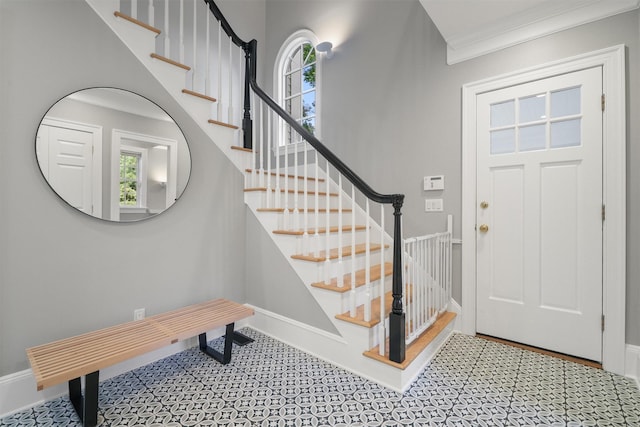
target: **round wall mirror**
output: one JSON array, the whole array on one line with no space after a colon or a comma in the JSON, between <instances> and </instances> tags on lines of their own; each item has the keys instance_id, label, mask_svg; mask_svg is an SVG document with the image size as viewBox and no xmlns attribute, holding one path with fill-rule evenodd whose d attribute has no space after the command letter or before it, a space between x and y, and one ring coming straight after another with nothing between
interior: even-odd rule
<instances>
[{"instance_id":1,"label":"round wall mirror","mask_svg":"<svg viewBox=\"0 0 640 427\"><path fill-rule=\"evenodd\" d=\"M97 218L119 222L136 221L152 217L171 207L184 191L190 177L191 161L189 149L183 133L170 116L156 104L136 93L114 88L90 88L73 93L63 98L50 108L39 125L36 140L36 156L41 171L51 188L70 205L80 211Z\"/></svg>"}]
</instances>

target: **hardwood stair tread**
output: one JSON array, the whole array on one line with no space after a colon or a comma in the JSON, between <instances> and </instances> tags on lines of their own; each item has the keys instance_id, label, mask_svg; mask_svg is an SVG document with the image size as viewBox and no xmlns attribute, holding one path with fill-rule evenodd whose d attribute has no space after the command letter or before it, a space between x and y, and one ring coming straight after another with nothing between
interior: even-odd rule
<instances>
[{"instance_id":1,"label":"hardwood stair tread","mask_svg":"<svg viewBox=\"0 0 640 427\"><path fill-rule=\"evenodd\" d=\"M364 317L365 311L365 306L361 305L356 308L356 313L355 317L351 317L349 311L335 316L338 319L351 323L370 328L380 323L380 297L377 297L371 300L371 319L367 322ZM384 312L389 314L393 300L392 292L387 292L385 295L385 303Z\"/></svg>"},{"instance_id":2,"label":"hardwood stair tread","mask_svg":"<svg viewBox=\"0 0 640 427\"><path fill-rule=\"evenodd\" d=\"M242 152L252 153L253 151L252 149L239 146L231 146L231 149L233 150L244 151Z\"/></svg>"},{"instance_id":3,"label":"hardwood stair tread","mask_svg":"<svg viewBox=\"0 0 640 427\"><path fill-rule=\"evenodd\" d=\"M253 188L247 188L243 190L246 192L266 192L268 188L264 187L251 187ZM320 196L325 196L328 194L325 192L321 191L317 194ZM333 197L337 197L339 193L329 193L329 196ZM306 194L311 195L315 195L316 193L317 192L311 191L307 191L307 193ZM288 189L288 193L295 193L295 189ZM298 194L305 194L305 193L304 190L298 190ZM280 192L283 193L285 192L285 189L280 189ZM271 189L272 193L273 192L277 191L275 189Z\"/></svg>"},{"instance_id":4,"label":"hardwood stair tread","mask_svg":"<svg viewBox=\"0 0 640 427\"><path fill-rule=\"evenodd\" d=\"M276 230L272 233L283 235L291 235L300 236L305 234L304 230ZM350 225L346 226L342 226L342 232L351 232L354 228ZM335 233L339 231L339 226L334 226L329 228L329 233ZM366 230L366 226L362 225L356 225L354 230L359 231ZM321 227L323 228L318 228L317 233L320 234L326 234L326 227ZM311 228L307 230L307 235L313 235L316 233L316 229Z\"/></svg>"},{"instance_id":5,"label":"hardwood stair tread","mask_svg":"<svg viewBox=\"0 0 640 427\"><path fill-rule=\"evenodd\" d=\"M450 312L445 312L424 332L419 337L406 347L405 354L405 360L401 363L397 363L389 360L388 348L389 348L387 339L386 351L384 356L379 355L379 345L363 353L366 356L386 364L402 370L406 369L428 345L432 343L438 336L456 317L456 313Z\"/></svg>"},{"instance_id":6,"label":"hardwood stair tread","mask_svg":"<svg viewBox=\"0 0 640 427\"><path fill-rule=\"evenodd\" d=\"M292 255L292 258L295 259L314 262L323 262L327 260L327 258L324 250L319 253L317 257L314 255L304 255L300 254ZM362 254L366 252L366 244L362 243L355 246L355 255ZM339 248L332 248L329 253L329 260L337 259L339 254ZM352 256L352 249L351 245L342 248L342 253L343 257L347 257ZM369 247L371 252L378 251L382 249L382 245L378 244L370 244ZM388 245L384 245L384 248L388 248Z\"/></svg>"},{"instance_id":7,"label":"hardwood stair tread","mask_svg":"<svg viewBox=\"0 0 640 427\"><path fill-rule=\"evenodd\" d=\"M329 284L325 284L324 282L320 282L312 283L310 286L340 293L348 292L351 288L351 274L349 273L343 276L344 286L339 288L337 278L332 278ZM355 287L357 288L366 284L366 269L356 270L355 277ZM376 281L380 279L381 273L381 264L371 266L370 271L370 281ZM393 265L390 261L385 264L385 277L393 275Z\"/></svg>"},{"instance_id":8,"label":"hardwood stair tread","mask_svg":"<svg viewBox=\"0 0 640 427\"><path fill-rule=\"evenodd\" d=\"M143 22L139 20L128 15L122 13L118 11L114 11L114 16L121 18L139 26L155 33L158 35L161 33L161 30L157 28Z\"/></svg>"},{"instance_id":9,"label":"hardwood stair tread","mask_svg":"<svg viewBox=\"0 0 640 427\"><path fill-rule=\"evenodd\" d=\"M191 67L160 55L155 53L151 53L150 56L155 59L162 61L169 64L183 69L187 71L191 71Z\"/></svg>"},{"instance_id":10,"label":"hardwood stair tread","mask_svg":"<svg viewBox=\"0 0 640 427\"><path fill-rule=\"evenodd\" d=\"M216 102L218 101L214 98L209 96L198 92L187 89L182 89L182 93L203 99L212 102Z\"/></svg>"},{"instance_id":11,"label":"hardwood stair tread","mask_svg":"<svg viewBox=\"0 0 640 427\"><path fill-rule=\"evenodd\" d=\"M336 318L347 322L352 323L369 328L371 328L380 322L380 297L377 297L372 300L371 315L371 319L367 322L364 316L365 312L365 308L364 304L360 305L356 307L356 313L354 317L351 316L349 311L335 316ZM384 307L385 318L387 318L391 310L393 299L392 291L387 291L385 294L385 309ZM413 300L413 293L411 288L408 296L409 300Z\"/></svg>"},{"instance_id":12,"label":"hardwood stair tread","mask_svg":"<svg viewBox=\"0 0 640 427\"><path fill-rule=\"evenodd\" d=\"M291 174L287 174L281 173L277 174L276 172L271 172L270 175L272 176L276 176L290 178L296 178L304 180L304 177L302 176L295 175ZM311 177L307 177L307 180L314 181L325 182L325 179L321 178ZM256 172L260 172L259 170L255 170L250 168L248 168L244 171L250 173ZM269 174L269 172L263 170L262 173L265 174Z\"/></svg>"},{"instance_id":13,"label":"hardwood stair tread","mask_svg":"<svg viewBox=\"0 0 640 427\"><path fill-rule=\"evenodd\" d=\"M257 211L260 212L265 212L284 213L285 209L283 208L258 208ZM329 213L337 213L341 211L336 208L329 209ZM319 214L320 213L326 213L328 209L322 208L317 210ZM317 209L311 208L305 210L309 213L315 213ZM352 212L352 209L342 209L342 212ZM295 208L290 208L287 210L291 213L295 211ZM304 209L299 209L299 212L304 212Z\"/></svg>"},{"instance_id":14,"label":"hardwood stair tread","mask_svg":"<svg viewBox=\"0 0 640 427\"><path fill-rule=\"evenodd\" d=\"M207 123L221 126L233 129L239 129L239 127L235 125L219 121L213 119L209 119Z\"/></svg>"}]
</instances>

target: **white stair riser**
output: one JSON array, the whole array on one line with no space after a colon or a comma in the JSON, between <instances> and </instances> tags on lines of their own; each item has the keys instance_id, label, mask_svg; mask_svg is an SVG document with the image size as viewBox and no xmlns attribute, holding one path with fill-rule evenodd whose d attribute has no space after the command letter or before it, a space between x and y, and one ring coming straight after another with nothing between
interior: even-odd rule
<instances>
[{"instance_id":1,"label":"white stair riser","mask_svg":"<svg viewBox=\"0 0 640 427\"><path fill-rule=\"evenodd\" d=\"M267 173L245 172L245 184L246 188L267 187L273 189L277 188L284 189L285 187L289 189L294 189L297 181L298 190L304 190L304 179L292 177L277 177L272 175L270 181ZM320 191L326 191L326 184L323 182L319 182L315 180L307 179L307 191L315 191L319 185Z\"/></svg>"}]
</instances>

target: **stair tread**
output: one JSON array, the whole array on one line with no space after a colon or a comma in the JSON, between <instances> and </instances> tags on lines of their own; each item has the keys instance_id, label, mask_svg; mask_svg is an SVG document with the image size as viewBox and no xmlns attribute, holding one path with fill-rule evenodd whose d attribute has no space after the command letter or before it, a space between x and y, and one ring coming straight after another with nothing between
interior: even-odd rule
<instances>
[{"instance_id":1,"label":"stair tread","mask_svg":"<svg viewBox=\"0 0 640 427\"><path fill-rule=\"evenodd\" d=\"M191 67L173 60L171 59L155 53L152 53L149 55L153 58L178 67L183 69L187 71L191 71Z\"/></svg>"},{"instance_id":2,"label":"stair tread","mask_svg":"<svg viewBox=\"0 0 640 427\"><path fill-rule=\"evenodd\" d=\"M161 30L157 28L143 22L139 20L128 15L122 13L118 11L114 11L114 16L121 18L135 24L139 26L155 33L158 35L161 33Z\"/></svg>"},{"instance_id":3,"label":"stair tread","mask_svg":"<svg viewBox=\"0 0 640 427\"><path fill-rule=\"evenodd\" d=\"M217 102L217 100L216 99L205 94L204 94L194 91L187 89L182 89L182 93L197 97L205 100L213 102Z\"/></svg>"},{"instance_id":4,"label":"stair tread","mask_svg":"<svg viewBox=\"0 0 640 427\"><path fill-rule=\"evenodd\" d=\"M356 313L354 317L351 316L349 311L335 316L336 318L347 322L352 323L369 328L371 328L380 322L380 298L378 297L372 300L371 314L371 318L368 322L364 316L365 312L365 308L364 304L360 305L356 307ZM385 293L385 307L384 311L386 318L390 312L393 300L392 290ZM413 298L412 286L409 291L408 297L411 302Z\"/></svg>"},{"instance_id":5,"label":"stair tread","mask_svg":"<svg viewBox=\"0 0 640 427\"><path fill-rule=\"evenodd\" d=\"M297 254L292 256L293 259L303 260L307 261L316 262L321 262L326 261L326 251L322 250L317 257L314 255L307 255ZM361 254L366 252L366 244L362 243L355 246L355 254ZM342 253L343 257L347 257L352 255L352 249L351 245L342 248ZM329 253L329 259L337 259L339 254L339 248L332 248ZM370 244L369 247L371 252L375 251L379 251L383 246L379 244ZM388 245L384 245L385 248L388 248Z\"/></svg>"},{"instance_id":6,"label":"stair tread","mask_svg":"<svg viewBox=\"0 0 640 427\"><path fill-rule=\"evenodd\" d=\"M384 356L379 355L379 345L363 353L366 356L402 370L406 369L428 345L432 343L437 337L456 317L456 313L450 312L446 312L441 315L438 318L421 336L406 347L405 354L405 360L401 363L397 363L389 360L388 347L388 339L386 346L387 350Z\"/></svg>"},{"instance_id":7,"label":"stair tread","mask_svg":"<svg viewBox=\"0 0 640 427\"><path fill-rule=\"evenodd\" d=\"M260 212L267 212L284 213L285 209L283 208L258 208L257 211ZM329 209L329 213L337 213L341 211L336 208ZM309 213L315 213L317 209L312 208L305 210ZM318 213L325 213L328 211L324 208L320 208L322 209L318 209ZM352 209L342 209L342 212L352 212ZM293 208L289 208L288 211L293 212L296 210ZM304 209L299 209L299 212L304 212Z\"/></svg>"},{"instance_id":8,"label":"stair tread","mask_svg":"<svg viewBox=\"0 0 640 427\"><path fill-rule=\"evenodd\" d=\"M252 192L261 191L266 192L268 188L264 187L250 187L252 188L247 188L243 190L246 192ZM325 196L328 194L325 192L321 191L317 194L320 196ZM337 197L339 193L329 193L329 196L333 197ZM307 191L307 193L305 194L311 195L315 195L316 193L317 192L311 191ZM295 193L295 189L288 189L288 193ZM298 194L304 194L304 190L298 190ZM285 190L280 188L280 192L285 192ZM275 189L271 189L271 191L275 192L276 190Z\"/></svg>"},{"instance_id":9,"label":"stair tread","mask_svg":"<svg viewBox=\"0 0 640 427\"><path fill-rule=\"evenodd\" d=\"M326 284L323 282L312 283L310 286L340 293L343 293L351 290L351 274L349 273L344 275L344 286L339 287L337 278L332 278L330 284ZM362 269L355 272L355 287L357 288L366 284L366 269ZM378 264L370 267L370 281L376 281L380 279L381 273L381 268L380 264ZM385 276L390 276L393 272L393 264L388 261L385 265Z\"/></svg>"},{"instance_id":10,"label":"stair tread","mask_svg":"<svg viewBox=\"0 0 640 427\"><path fill-rule=\"evenodd\" d=\"M290 178L296 178L304 180L304 177L302 176L295 175L291 174L287 174L281 173L277 174L276 172L271 172L270 175L272 176L276 176ZM248 168L244 171L250 173L256 172L260 173L261 172L264 174L269 174L269 172L267 171L262 170L262 171L249 168ZM322 178L310 177L305 178L310 181L314 181L325 182L325 179Z\"/></svg>"},{"instance_id":11,"label":"stair tread","mask_svg":"<svg viewBox=\"0 0 640 427\"><path fill-rule=\"evenodd\" d=\"M213 119L209 119L208 122L210 124L221 125L219 126L227 127L233 129L239 129L239 127L235 125L219 121Z\"/></svg>"},{"instance_id":12,"label":"stair tread","mask_svg":"<svg viewBox=\"0 0 640 427\"><path fill-rule=\"evenodd\" d=\"M356 313L355 317L351 317L349 311L335 316L338 319L369 328L371 328L379 323L380 323L380 297L376 297L371 302L371 319L368 321L365 320L365 306L361 305L356 308ZM385 303L384 312L389 314L393 300L392 292L387 292L385 295Z\"/></svg>"},{"instance_id":13,"label":"stair tread","mask_svg":"<svg viewBox=\"0 0 640 427\"><path fill-rule=\"evenodd\" d=\"M288 235L295 235L297 236L304 235L304 230L276 230L272 232L275 234ZM354 228L350 225L346 226L342 226L342 232L351 232ZM362 225L356 225L354 230L359 231L366 230L366 226ZM335 233L339 231L339 226L334 226L329 228L330 233ZM317 232L313 227L306 230L308 235L313 235ZM318 234L326 234L326 227L316 229Z\"/></svg>"},{"instance_id":14,"label":"stair tread","mask_svg":"<svg viewBox=\"0 0 640 427\"><path fill-rule=\"evenodd\" d=\"M252 149L239 146L231 146L231 149L233 150L244 151L242 152L252 153L253 151Z\"/></svg>"}]
</instances>

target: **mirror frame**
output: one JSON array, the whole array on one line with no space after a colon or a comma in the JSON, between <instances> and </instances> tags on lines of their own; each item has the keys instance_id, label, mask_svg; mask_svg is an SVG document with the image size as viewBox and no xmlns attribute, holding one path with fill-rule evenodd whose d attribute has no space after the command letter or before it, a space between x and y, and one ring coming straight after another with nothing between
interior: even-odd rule
<instances>
[{"instance_id":1,"label":"mirror frame","mask_svg":"<svg viewBox=\"0 0 640 427\"><path fill-rule=\"evenodd\" d=\"M190 181L193 161L189 145L184 133L173 117L155 102L144 96L126 89L105 86L79 89L60 98L49 107L38 124L35 140L35 158L42 177L57 196L76 211L97 219L114 223L132 223L154 218L170 209L182 196ZM144 187L152 188L154 205L164 198L164 205L154 209L148 205L129 208L120 205L120 156L124 145L133 154L145 159L140 168L146 179L135 186L136 192L144 195ZM76 170L76 174L90 173L90 178L84 177L80 184L74 184L74 180L64 176L57 182L52 182L50 169L52 164L51 153L55 153L58 148L51 148L48 141L56 139L54 129L65 129L75 131L84 142L84 134L90 135L90 142L68 143L71 152L66 157L70 163L83 161L82 166L72 165L66 169ZM57 116L54 110L68 107L61 103L68 100L85 103L88 108L101 108L114 110L114 116L127 113L136 125L139 121L135 118L170 122L175 128L152 135L126 123L127 115L109 122L81 116L77 119L68 113ZM73 204L77 198L65 197L63 185L81 193L78 199L85 199L86 192L90 192L91 212ZM154 178L147 172L144 168L153 169ZM128 219L123 219L120 214L136 216ZM77 154L74 150L82 150L85 156ZM87 155L91 149L90 160Z\"/></svg>"}]
</instances>

